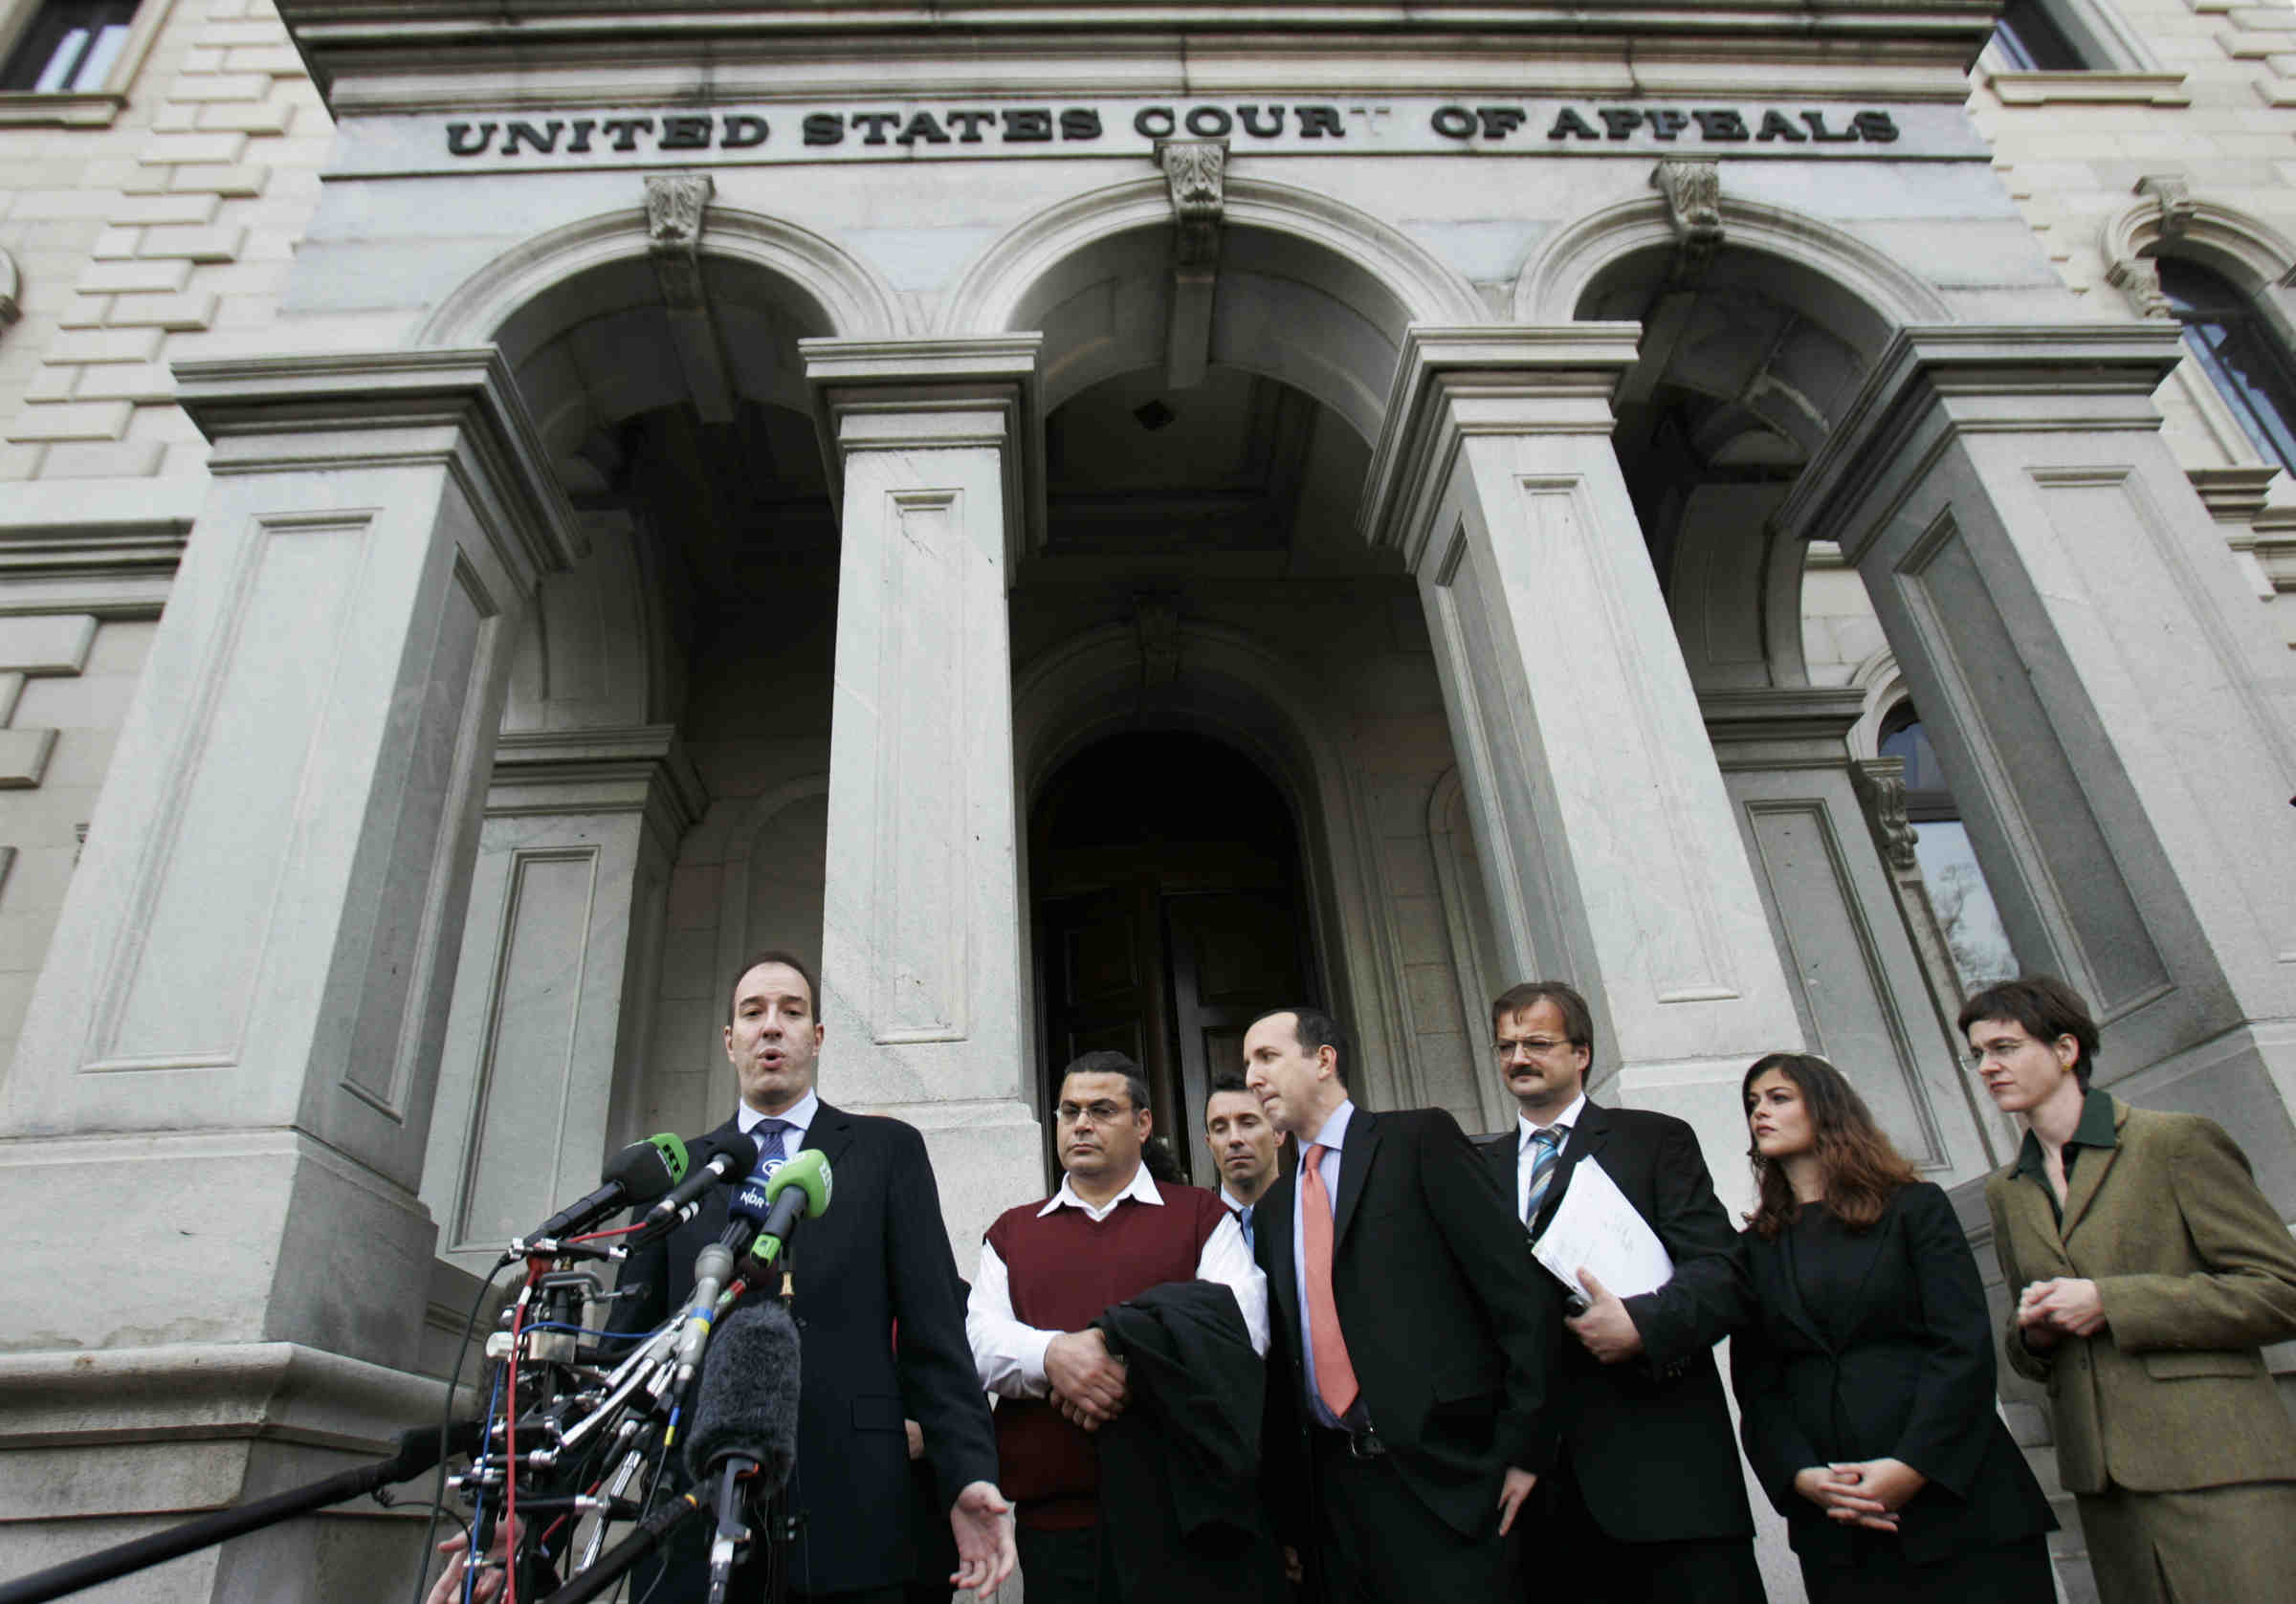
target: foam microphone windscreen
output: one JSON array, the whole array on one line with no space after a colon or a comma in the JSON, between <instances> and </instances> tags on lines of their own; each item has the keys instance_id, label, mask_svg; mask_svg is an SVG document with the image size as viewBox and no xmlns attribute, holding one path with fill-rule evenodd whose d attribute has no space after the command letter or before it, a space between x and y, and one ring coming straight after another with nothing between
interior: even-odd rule
<instances>
[{"instance_id":1,"label":"foam microphone windscreen","mask_svg":"<svg viewBox=\"0 0 2296 1604\"><path fill-rule=\"evenodd\" d=\"M784 1485L795 1460L800 1392L800 1340L789 1312L779 1299L764 1295L745 1300L722 1317L704 1353L685 1461L697 1482L724 1459L738 1456L759 1461L762 1496Z\"/></svg>"}]
</instances>

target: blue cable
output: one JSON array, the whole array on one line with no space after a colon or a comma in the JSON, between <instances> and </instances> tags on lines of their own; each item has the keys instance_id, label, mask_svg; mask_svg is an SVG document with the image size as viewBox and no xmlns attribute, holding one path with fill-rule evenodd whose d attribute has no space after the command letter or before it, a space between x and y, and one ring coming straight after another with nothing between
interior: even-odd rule
<instances>
[{"instance_id":1,"label":"blue cable","mask_svg":"<svg viewBox=\"0 0 2296 1604\"><path fill-rule=\"evenodd\" d=\"M478 1527L483 1516L484 1487L482 1483L475 1492L471 1525L466 1528L465 1577L462 1592L462 1604L472 1604L473 1593L479 1569L480 1556L476 1553ZM501 1398L502 1373L498 1368L485 1419L491 1422ZM476 1465L482 1465L486 1457L485 1446L483 1440Z\"/></svg>"},{"instance_id":2,"label":"blue cable","mask_svg":"<svg viewBox=\"0 0 2296 1604\"><path fill-rule=\"evenodd\" d=\"M626 1340L634 1340L653 1336L655 1332L633 1332L602 1330L568 1324L550 1322L536 1322L525 1327L527 1330L545 1330L566 1332L587 1336Z\"/></svg>"}]
</instances>

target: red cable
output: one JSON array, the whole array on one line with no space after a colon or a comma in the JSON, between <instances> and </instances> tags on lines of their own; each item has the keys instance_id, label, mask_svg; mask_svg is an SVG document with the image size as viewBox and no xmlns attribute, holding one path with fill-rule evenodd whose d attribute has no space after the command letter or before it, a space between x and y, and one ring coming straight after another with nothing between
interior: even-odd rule
<instances>
[{"instance_id":1,"label":"red cable","mask_svg":"<svg viewBox=\"0 0 2296 1604\"><path fill-rule=\"evenodd\" d=\"M564 1239L567 1244L576 1244L624 1235L643 1229L645 1224L639 1222Z\"/></svg>"}]
</instances>

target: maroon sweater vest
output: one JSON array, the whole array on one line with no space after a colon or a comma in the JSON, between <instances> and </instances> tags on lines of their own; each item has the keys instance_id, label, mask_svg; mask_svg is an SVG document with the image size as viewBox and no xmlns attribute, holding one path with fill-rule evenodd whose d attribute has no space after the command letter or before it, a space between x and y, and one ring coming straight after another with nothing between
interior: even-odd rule
<instances>
[{"instance_id":1,"label":"maroon sweater vest","mask_svg":"<svg viewBox=\"0 0 2296 1604\"><path fill-rule=\"evenodd\" d=\"M1081 1208L1062 1207L1039 1219L1042 1202L1021 1205L1001 1215L985 1237L1007 1268L1012 1307L1017 1319L1034 1328L1062 1331L1081 1330L1107 1308L1164 1283L1194 1280L1203 1247L1227 1214L1215 1193L1159 1181L1160 1206L1127 1198L1103 1219L1094 1222ZM1018 1523L1032 1529L1076 1529L1097 1523L1098 1453L1093 1436L1063 1418L1048 1400L999 1397L995 1411L1002 1491L1017 1505Z\"/></svg>"}]
</instances>

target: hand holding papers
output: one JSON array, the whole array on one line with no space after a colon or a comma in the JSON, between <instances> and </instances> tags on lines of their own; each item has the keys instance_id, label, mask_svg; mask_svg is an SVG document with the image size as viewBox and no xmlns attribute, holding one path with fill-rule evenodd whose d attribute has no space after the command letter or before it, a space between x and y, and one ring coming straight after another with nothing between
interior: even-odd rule
<instances>
[{"instance_id":1,"label":"hand holding papers","mask_svg":"<svg viewBox=\"0 0 2296 1604\"><path fill-rule=\"evenodd\" d=\"M1576 1306L1585 1303L1578 1273L1586 1268L1621 1300L1655 1290L1670 1278L1674 1268L1663 1243L1597 1161L1589 1155L1573 1166L1568 1186L1546 1229L1533 1246L1535 1259L1565 1285Z\"/></svg>"}]
</instances>

